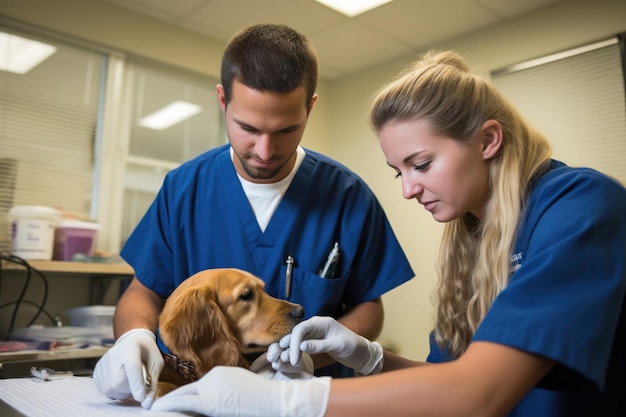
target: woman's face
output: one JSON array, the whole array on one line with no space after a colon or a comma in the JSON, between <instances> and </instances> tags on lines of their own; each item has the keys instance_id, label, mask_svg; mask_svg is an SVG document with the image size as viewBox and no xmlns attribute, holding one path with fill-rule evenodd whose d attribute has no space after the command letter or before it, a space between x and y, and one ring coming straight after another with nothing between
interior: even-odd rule
<instances>
[{"instance_id":1,"label":"woman's face","mask_svg":"<svg viewBox=\"0 0 626 417\"><path fill-rule=\"evenodd\" d=\"M489 198L488 173L489 160L497 151L501 142L501 126L493 120L485 122L476 136L467 142L460 142L449 137L434 135L427 119L388 122L379 133L379 140L388 164L395 170L402 181L403 198L410 199L414 198L428 210L437 222L448 222L470 212L480 219L483 215L485 206Z\"/></svg>"}]
</instances>

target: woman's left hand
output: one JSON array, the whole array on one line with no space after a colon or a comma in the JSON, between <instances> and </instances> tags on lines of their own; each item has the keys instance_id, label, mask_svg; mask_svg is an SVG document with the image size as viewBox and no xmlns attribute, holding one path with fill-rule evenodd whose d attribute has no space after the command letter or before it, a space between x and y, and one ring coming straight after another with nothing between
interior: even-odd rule
<instances>
[{"instance_id":1,"label":"woman's left hand","mask_svg":"<svg viewBox=\"0 0 626 417\"><path fill-rule=\"evenodd\" d=\"M275 371L290 375L302 376L303 373L308 374L314 374L315 369L313 361L309 354L302 352L299 361L297 365L291 365L289 358L289 348L281 348L278 343L273 343L269 347L265 357Z\"/></svg>"}]
</instances>

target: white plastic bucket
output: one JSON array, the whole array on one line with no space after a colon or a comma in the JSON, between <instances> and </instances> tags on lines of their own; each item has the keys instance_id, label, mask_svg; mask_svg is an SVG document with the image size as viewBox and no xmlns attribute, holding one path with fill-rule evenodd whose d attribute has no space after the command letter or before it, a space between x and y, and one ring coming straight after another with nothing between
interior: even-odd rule
<instances>
[{"instance_id":1,"label":"white plastic bucket","mask_svg":"<svg viewBox=\"0 0 626 417\"><path fill-rule=\"evenodd\" d=\"M51 260L53 252L54 234L55 228L61 220L61 213L57 210L53 208L44 206L16 206L9 211L8 215L12 222L12 242L13 248L12 253L17 256L27 260Z\"/></svg>"}]
</instances>

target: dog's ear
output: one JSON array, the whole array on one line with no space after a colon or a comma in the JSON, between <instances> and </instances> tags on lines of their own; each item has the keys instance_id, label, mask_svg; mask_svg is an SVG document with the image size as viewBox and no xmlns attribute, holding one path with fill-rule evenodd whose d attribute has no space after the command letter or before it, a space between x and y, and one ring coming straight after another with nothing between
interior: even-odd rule
<instances>
[{"instance_id":1,"label":"dog's ear","mask_svg":"<svg viewBox=\"0 0 626 417\"><path fill-rule=\"evenodd\" d=\"M195 365L199 376L203 375L213 367L219 365L236 366L239 361L241 348L239 342L230 330L227 320L216 302L216 295L214 289L208 286L189 288L184 295L177 298L177 303L166 314L162 313L159 325L160 333L163 341L170 350L182 360L191 360Z\"/></svg>"}]
</instances>

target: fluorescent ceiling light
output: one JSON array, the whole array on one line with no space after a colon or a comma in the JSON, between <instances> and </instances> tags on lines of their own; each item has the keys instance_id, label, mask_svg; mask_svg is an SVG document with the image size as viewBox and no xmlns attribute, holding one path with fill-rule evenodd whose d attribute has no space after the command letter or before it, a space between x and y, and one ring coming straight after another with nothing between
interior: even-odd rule
<instances>
[{"instance_id":1,"label":"fluorescent ceiling light","mask_svg":"<svg viewBox=\"0 0 626 417\"><path fill-rule=\"evenodd\" d=\"M315 0L318 2L343 14L349 17L353 17L392 1L393 0Z\"/></svg>"},{"instance_id":2,"label":"fluorescent ceiling light","mask_svg":"<svg viewBox=\"0 0 626 417\"><path fill-rule=\"evenodd\" d=\"M139 122L140 125L154 130L163 130L193 116L201 111L201 107L198 105L182 101L174 101L166 106L141 119Z\"/></svg>"},{"instance_id":3,"label":"fluorescent ceiling light","mask_svg":"<svg viewBox=\"0 0 626 417\"><path fill-rule=\"evenodd\" d=\"M19 74L25 74L56 52L57 48L51 45L2 32L0 32L0 70L7 71Z\"/></svg>"}]
</instances>

